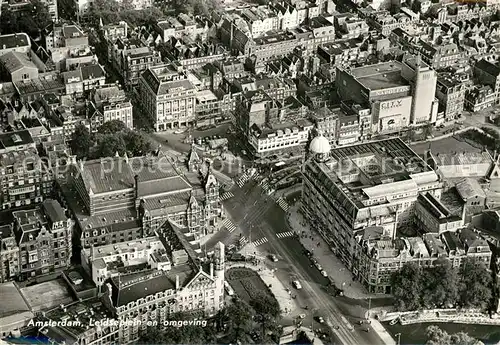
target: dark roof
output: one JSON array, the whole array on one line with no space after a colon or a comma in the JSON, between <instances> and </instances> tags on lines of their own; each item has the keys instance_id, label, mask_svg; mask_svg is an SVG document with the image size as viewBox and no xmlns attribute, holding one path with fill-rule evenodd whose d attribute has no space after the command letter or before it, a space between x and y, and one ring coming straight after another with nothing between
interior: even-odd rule
<instances>
[{"instance_id":1,"label":"dark roof","mask_svg":"<svg viewBox=\"0 0 500 345\"><path fill-rule=\"evenodd\" d=\"M30 40L27 34L25 33L14 33L16 34L2 35L0 37L0 50L3 49L7 49L24 46L30 46Z\"/></svg>"},{"instance_id":2,"label":"dark roof","mask_svg":"<svg viewBox=\"0 0 500 345\"><path fill-rule=\"evenodd\" d=\"M29 131L30 130L20 130L22 131L9 132L0 134L0 148L3 149L10 147L29 144L34 142Z\"/></svg>"},{"instance_id":3,"label":"dark roof","mask_svg":"<svg viewBox=\"0 0 500 345\"><path fill-rule=\"evenodd\" d=\"M476 63L474 67L483 71L491 75L496 77L496 76L500 75L500 67L496 64L494 64L486 60L482 59Z\"/></svg>"},{"instance_id":4,"label":"dark roof","mask_svg":"<svg viewBox=\"0 0 500 345\"><path fill-rule=\"evenodd\" d=\"M43 202L43 208L48 218L53 222L58 222L67 220L64 209L61 206L57 200L48 199Z\"/></svg>"},{"instance_id":5,"label":"dark roof","mask_svg":"<svg viewBox=\"0 0 500 345\"><path fill-rule=\"evenodd\" d=\"M81 72L83 80L86 80L100 78L105 77L105 73L103 67L97 64L88 64L90 65L85 65L81 67Z\"/></svg>"}]
</instances>

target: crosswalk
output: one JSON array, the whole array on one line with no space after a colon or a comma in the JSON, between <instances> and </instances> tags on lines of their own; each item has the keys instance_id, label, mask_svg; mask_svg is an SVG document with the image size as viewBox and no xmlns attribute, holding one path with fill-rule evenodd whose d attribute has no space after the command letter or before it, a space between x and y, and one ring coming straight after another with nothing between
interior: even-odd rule
<instances>
[{"instance_id":1,"label":"crosswalk","mask_svg":"<svg viewBox=\"0 0 500 345\"><path fill-rule=\"evenodd\" d=\"M234 197L234 194L231 192L226 192L221 195L220 200L223 201L228 199Z\"/></svg>"},{"instance_id":2,"label":"crosswalk","mask_svg":"<svg viewBox=\"0 0 500 345\"><path fill-rule=\"evenodd\" d=\"M252 176L251 173L247 171L239 178L237 182L236 182L239 187L242 188L246 182L247 182L251 179L255 179L254 180L258 178L260 174L259 172L255 172Z\"/></svg>"},{"instance_id":3,"label":"crosswalk","mask_svg":"<svg viewBox=\"0 0 500 345\"><path fill-rule=\"evenodd\" d=\"M286 201L281 197L279 197L276 201L281 208L286 212L288 211L290 207Z\"/></svg>"},{"instance_id":4,"label":"crosswalk","mask_svg":"<svg viewBox=\"0 0 500 345\"><path fill-rule=\"evenodd\" d=\"M284 232L278 233L276 234L277 238L281 239L294 236L295 234L294 232L290 231L286 232Z\"/></svg>"},{"instance_id":5,"label":"crosswalk","mask_svg":"<svg viewBox=\"0 0 500 345\"><path fill-rule=\"evenodd\" d=\"M245 172L238 180L237 183L240 188L242 188L247 181L251 178L250 174L247 173L249 172Z\"/></svg>"},{"instance_id":6,"label":"crosswalk","mask_svg":"<svg viewBox=\"0 0 500 345\"><path fill-rule=\"evenodd\" d=\"M251 245L256 247L261 245L267 243L268 241L267 237L262 237L264 238L261 238L252 242Z\"/></svg>"},{"instance_id":7,"label":"crosswalk","mask_svg":"<svg viewBox=\"0 0 500 345\"><path fill-rule=\"evenodd\" d=\"M240 246L242 246L248 243L248 239L244 236L242 236L241 238L240 236L239 242Z\"/></svg>"},{"instance_id":8,"label":"crosswalk","mask_svg":"<svg viewBox=\"0 0 500 345\"><path fill-rule=\"evenodd\" d=\"M232 233L236 228L236 227L229 218L227 218L223 221L222 226L223 227L225 227L227 229L229 233Z\"/></svg>"}]
</instances>

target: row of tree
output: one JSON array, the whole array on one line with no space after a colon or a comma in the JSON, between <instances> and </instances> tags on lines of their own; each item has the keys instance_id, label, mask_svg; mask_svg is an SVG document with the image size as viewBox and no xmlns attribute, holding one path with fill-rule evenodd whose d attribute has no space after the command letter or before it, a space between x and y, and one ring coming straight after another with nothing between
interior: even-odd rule
<instances>
[{"instance_id":1,"label":"row of tree","mask_svg":"<svg viewBox=\"0 0 500 345\"><path fill-rule=\"evenodd\" d=\"M151 7L139 10L136 10L133 5L132 1L128 0L121 1L111 0L95 0L86 17L92 26L97 27L102 19L103 24L117 23L120 21L124 21L133 27L154 24L157 20L163 16L163 12L159 9L155 7Z\"/></svg>"},{"instance_id":2,"label":"row of tree","mask_svg":"<svg viewBox=\"0 0 500 345\"><path fill-rule=\"evenodd\" d=\"M451 335L437 326L430 326L426 329L427 341L427 345L482 345L482 342L474 338L463 332L459 332Z\"/></svg>"},{"instance_id":3,"label":"row of tree","mask_svg":"<svg viewBox=\"0 0 500 345\"><path fill-rule=\"evenodd\" d=\"M72 153L76 155L78 159L95 159L114 156L117 152L122 157L125 153L130 157L145 155L152 150L151 142L141 133L128 129L122 121L118 120L113 120L105 123L99 127L98 132L92 135L84 125L78 125L72 135L70 142L70 146Z\"/></svg>"},{"instance_id":4,"label":"row of tree","mask_svg":"<svg viewBox=\"0 0 500 345\"><path fill-rule=\"evenodd\" d=\"M163 10L156 7L151 7L139 10L135 9L131 0L115 1L117 0L94 0L93 5L90 9L88 17L92 25L97 26L101 19L104 24L115 23L121 21L125 21L130 25L134 27L146 25L153 25L159 19L163 17ZM203 15L210 18L214 12L220 10L222 7L220 0L206 0L202 1L196 0L172 0L164 10L168 13L178 14L183 13L191 15Z\"/></svg>"},{"instance_id":5,"label":"row of tree","mask_svg":"<svg viewBox=\"0 0 500 345\"><path fill-rule=\"evenodd\" d=\"M393 274L391 284L397 310L401 311L453 307L457 306L471 308L479 308L484 309L488 307L492 298L492 278L491 273L483 262L479 262L467 257L459 269L453 268L448 259L437 260L433 267L423 267L411 262L404 265L400 271Z\"/></svg>"}]
</instances>

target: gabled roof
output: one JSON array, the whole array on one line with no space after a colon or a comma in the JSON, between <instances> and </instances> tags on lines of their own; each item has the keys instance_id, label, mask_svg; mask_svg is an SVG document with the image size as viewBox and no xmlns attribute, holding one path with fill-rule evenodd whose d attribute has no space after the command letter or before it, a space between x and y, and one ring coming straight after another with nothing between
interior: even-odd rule
<instances>
[{"instance_id":1,"label":"gabled roof","mask_svg":"<svg viewBox=\"0 0 500 345\"><path fill-rule=\"evenodd\" d=\"M475 197L486 197L485 193L484 192L478 182L474 179L468 178L461 182L456 185L456 187L457 191L464 201L470 198Z\"/></svg>"},{"instance_id":2,"label":"gabled roof","mask_svg":"<svg viewBox=\"0 0 500 345\"><path fill-rule=\"evenodd\" d=\"M23 68L31 68L36 70L38 68L30 60L26 54L12 51L0 56L0 60L3 65L7 71L11 73L19 70Z\"/></svg>"},{"instance_id":3,"label":"gabled roof","mask_svg":"<svg viewBox=\"0 0 500 345\"><path fill-rule=\"evenodd\" d=\"M497 77L500 73L500 68L498 64L494 64L484 59L481 59L481 60L477 62L474 66L474 67L483 71L493 76Z\"/></svg>"}]
</instances>

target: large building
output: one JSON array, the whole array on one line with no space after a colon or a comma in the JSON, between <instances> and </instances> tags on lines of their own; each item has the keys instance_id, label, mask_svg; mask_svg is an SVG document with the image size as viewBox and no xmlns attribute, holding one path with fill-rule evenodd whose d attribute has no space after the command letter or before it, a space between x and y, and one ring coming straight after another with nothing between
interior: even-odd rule
<instances>
[{"instance_id":1,"label":"large building","mask_svg":"<svg viewBox=\"0 0 500 345\"><path fill-rule=\"evenodd\" d=\"M322 235L350 269L353 265L354 241L357 232L368 226L379 226L383 228L384 235L395 239L396 229L400 224L410 223L416 201L419 194L427 191L440 199L442 186L438 176L426 163L398 138L390 139L331 149L328 139L320 135L312 140L310 147L312 157L305 164L303 170L303 189L302 196L304 213L317 221Z\"/></svg>"},{"instance_id":2,"label":"large building","mask_svg":"<svg viewBox=\"0 0 500 345\"><path fill-rule=\"evenodd\" d=\"M181 228L185 228L197 239L215 230L222 210L219 200L219 184L209 170L200 178L199 171L182 173L164 156L156 157L150 156L129 158L125 156L82 162L76 165L72 183L62 187L65 198L69 204L81 232L82 247L87 248L93 245L101 245L134 240L141 237L150 236L167 221L171 221Z\"/></svg>"},{"instance_id":3,"label":"large building","mask_svg":"<svg viewBox=\"0 0 500 345\"><path fill-rule=\"evenodd\" d=\"M422 62L418 57L406 57L402 62L392 61L350 69L337 68L336 83L341 100L349 100L362 105L370 105L372 116L372 129L373 133L396 132L408 126L416 126L435 121L437 115L438 103L435 99L436 79L436 73Z\"/></svg>"},{"instance_id":4,"label":"large building","mask_svg":"<svg viewBox=\"0 0 500 345\"><path fill-rule=\"evenodd\" d=\"M57 201L48 199L40 205L27 209L12 212L10 216L12 220L10 224L2 227L2 247L0 247L0 281L16 279L24 280L38 275L52 273L57 270L66 269L70 264L72 249L72 237L73 221L66 216L65 211Z\"/></svg>"},{"instance_id":5,"label":"large building","mask_svg":"<svg viewBox=\"0 0 500 345\"><path fill-rule=\"evenodd\" d=\"M157 131L189 125L195 122L196 90L194 86L184 73L178 70L176 66L169 64L150 68L142 74L139 83L139 92L142 106L145 111L147 116L152 120Z\"/></svg>"}]
</instances>

